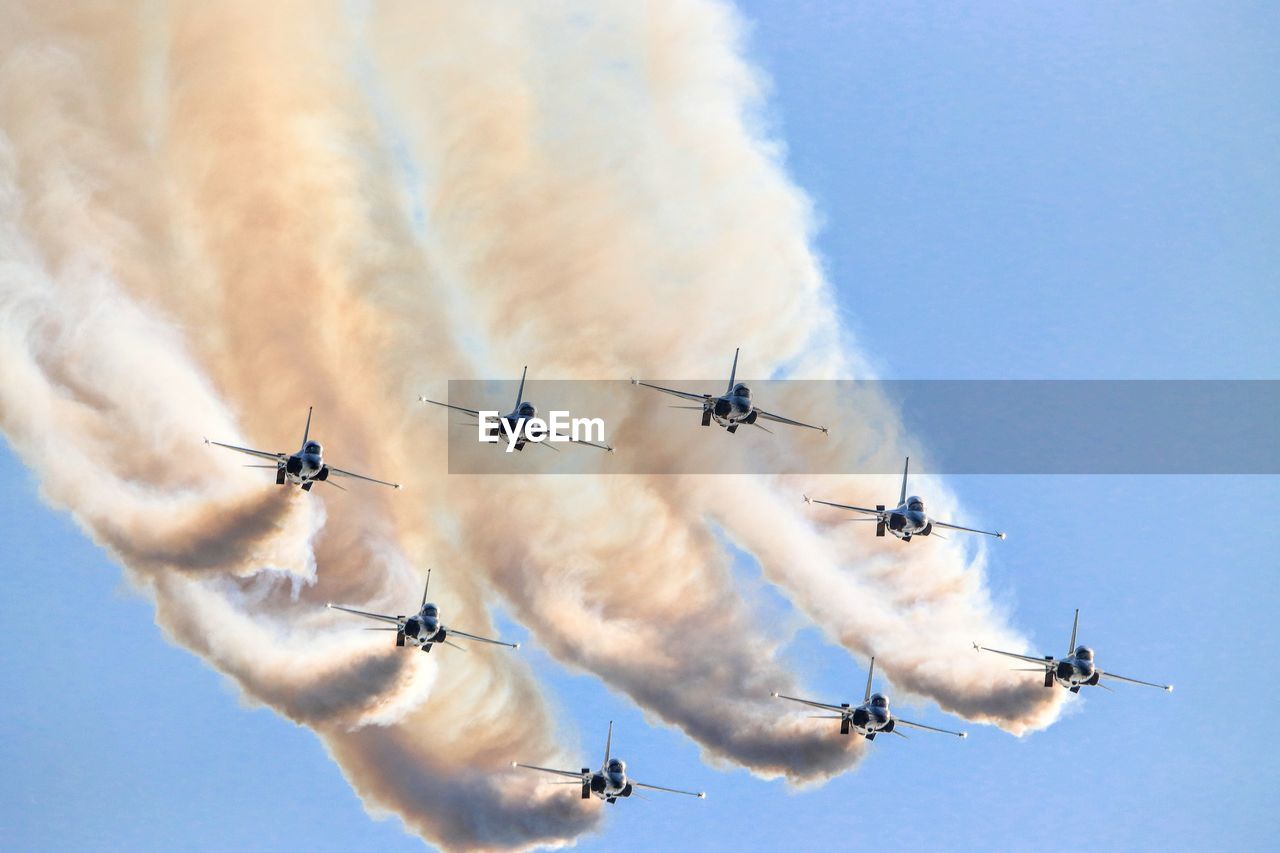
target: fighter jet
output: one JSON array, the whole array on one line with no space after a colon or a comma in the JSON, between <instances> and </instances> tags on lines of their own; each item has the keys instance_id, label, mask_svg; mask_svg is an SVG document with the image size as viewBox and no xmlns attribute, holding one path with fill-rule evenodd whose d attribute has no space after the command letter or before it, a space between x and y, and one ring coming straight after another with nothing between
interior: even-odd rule
<instances>
[{"instance_id":1,"label":"fighter jet","mask_svg":"<svg viewBox=\"0 0 1280 853\"><path fill-rule=\"evenodd\" d=\"M525 427L528 422L537 417L538 411L535 405L523 399L523 391L527 374L527 366L525 366L520 380L515 407L512 411L499 419L502 422L491 426L487 434L495 441L501 438L504 433L512 437L514 449L522 451L529 440L526 434ZM419 400L459 412L479 419L480 411L429 399L420 395ZM561 440L597 448L612 453L614 448L606 444L584 440L580 440L565 436ZM534 442L556 449L553 445L547 441Z\"/></svg>"},{"instance_id":2,"label":"fighter jet","mask_svg":"<svg viewBox=\"0 0 1280 853\"><path fill-rule=\"evenodd\" d=\"M965 739L968 733L947 730L912 722L893 716L889 708L889 701L883 694L871 692L875 658L872 656L863 703L855 708L846 703L836 706L783 695L776 692L771 694L775 697L785 699L821 709L838 713L827 715L811 715L818 719L840 719L840 734L847 735L853 731L873 741L878 733L892 733L907 738L905 734L897 730L897 726L902 725L919 729L949 734Z\"/></svg>"},{"instance_id":3,"label":"fighter jet","mask_svg":"<svg viewBox=\"0 0 1280 853\"><path fill-rule=\"evenodd\" d=\"M984 531L943 522L930 518L927 514L924 501L918 496L907 496L907 480L909 461L907 456L898 506L888 511L884 505L877 505L874 509L848 505L810 498L807 494L803 496L806 503L816 503L870 515L876 520L876 536L883 537L887 530L902 541L910 541L915 536L930 536L937 528L989 535L1002 540L1006 538L1006 533ZM874 519L855 519L869 521Z\"/></svg>"},{"instance_id":4,"label":"fighter jet","mask_svg":"<svg viewBox=\"0 0 1280 853\"><path fill-rule=\"evenodd\" d=\"M281 485L287 482L301 486L302 490L309 492L315 482L327 482L337 488L343 488L328 480L331 475L362 480L399 489L401 484L392 483L333 467L324 462L322 444L308 438L313 406L309 408L301 449L293 454L267 452L204 439L205 444L211 444L263 459L271 460L272 464L244 466L255 468L276 469L276 484Z\"/></svg>"},{"instance_id":5,"label":"fighter jet","mask_svg":"<svg viewBox=\"0 0 1280 853\"><path fill-rule=\"evenodd\" d=\"M372 613L330 603L327 607L395 625L387 628L370 628L365 630L396 631L396 646L415 645L428 654L434 644L443 644L462 649L448 638L455 637L518 649L519 643L509 643L477 636L452 628L448 629L441 623L437 604L427 601L431 571L428 570L422 603L417 614L409 617L402 615L394 616Z\"/></svg>"},{"instance_id":6,"label":"fighter jet","mask_svg":"<svg viewBox=\"0 0 1280 853\"><path fill-rule=\"evenodd\" d=\"M672 408L702 411L701 426L709 426L713 419L729 433L735 433L740 425L754 425L767 432L773 432L758 422L763 420L817 430L827 435L828 429L823 426L817 426L789 419L758 408L753 401L751 391L747 385L735 382L737 364L740 347L735 354L726 392L718 397L708 394L696 394L664 387L635 379L631 380L633 384L651 388L680 398L697 401L699 405L685 406L672 406Z\"/></svg>"},{"instance_id":7,"label":"fighter jet","mask_svg":"<svg viewBox=\"0 0 1280 853\"><path fill-rule=\"evenodd\" d=\"M1093 649L1082 645L1076 646L1079 610L1077 608L1067 655L1060 660L1048 654L1042 658L987 648L974 643L975 650L992 652L1038 665L1017 671L1043 672L1045 687L1052 687L1055 682L1073 693L1079 693L1081 686L1096 686L1111 689L1100 683L1100 679L1110 679L1159 688L1172 693L1173 685L1152 683L1105 672L1095 666Z\"/></svg>"},{"instance_id":8,"label":"fighter jet","mask_svg":"<svg viewBox=\"0 0 1280 853\"><path fill-rule=\"evenodd\" d=\"M629 779L626 773L626 763L610 754L613 721L610 721L604 761L600 770L594 773L588 768L583 768L578 772L548 768L515 762L511 765L569 778L576 781L550 784L581 785L581 799L589 799L594 796L612 805L619 797L628 798L639 788L686 795L704 799L706 793L686 791L642 783Z\"/></svg>"}]
</instances>

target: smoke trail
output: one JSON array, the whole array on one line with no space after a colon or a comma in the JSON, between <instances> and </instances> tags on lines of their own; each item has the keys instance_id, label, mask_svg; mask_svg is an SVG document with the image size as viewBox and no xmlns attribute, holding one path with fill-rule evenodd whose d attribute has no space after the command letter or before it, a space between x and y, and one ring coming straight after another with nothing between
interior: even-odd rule
<instances>
[{"instance_id":1,"label":"smoke trail","mask_svg":"<svg viewBox=\"0 0 1280 853\"><path fill-rule=\"evenodd\" d=\"M805 783L851 767L862 748L777 707L769 690L799 691L777 656L787 638L738 594L725 539L750 552L799 609L851 652L877 655L894 684L963 715L1019 731L1051 722L1058 701L967 650L973 636L1018 643L986 596L981 568L953 544L890 550L802 510L797 479L657 477L446 477L443 423L409 402L449 376L511 375L527 360L541 376L706 375L741 343L756 374L837 377L862 368L840 336L826 285L809 247L810 213L757 128L762 85L742 60L740 26L729 8L700 0L653 4L484 4L152 3L137 7L8 3L0 49L0 426L56 506L65 507L153 599L164 631L236 681L246 695L315 730L372 812L395 812L415 833L454 849L564 844L594 825L598 813L502 769L514 757L577 766L555 747L551 714L525 665L500 650L442 657L402 654L322 610L327 599L398 613L418 600L421 567L439 565L446 620L483 632L493 591L559 661L594 674L697 741L710 759ZM329 456L341 466L404 479L404 493L367 489L357 496L277 490L229 455L198 448L199 435L291 449L311 403ZM624 453L707 452L652 428L656 407L638 394L609 415ZM888 412L851 412L832 438L870 452L898 452L895 418ZM758 448L764 458L818 452L804 440L784 434ZM834 477L822 488L854 501L870 484Z\"/></svg>"},{"instance_id":2,"label":"smoke trail","mask_svg":"<svg viewBox=\"0 0 1280 853\"><path fill-rule=\"evenodd\" d=\"M590 827L596 815L541 788L522 790L491 774L521 749L535 757L555 755L550 719L527 670L485 650L457 656L439 671L426 655L406 656L334 619L321 604L339 596L395 613L421 594L416 567L437 556L429 483L416 507L375 494L325 504L265 487L261 472L240 473L234 461L199 452L200 434L271 441L296 441L307 402L318 404L317 425L349 466L401 471L424 460L401 439L405 410L402 382L385 364L387 331L419 319L359 297L360 278L406 279L404 252L380 238L364 246L351 243L383 232L370 219L371 187L350 161L379 154L342 77L339 14L312 4L244 4L62 10L36 5L5 9L4 154L3 425L10 442L41 475L44 495L69 509L154 598L162 628L235 679L246 695L316 729L371 807L395 808L416 831L459 848L558 843ZM484 631L483 586L459 570L447 573L446 615ZM352 759L371 724L382 732L372 743L403 756L399 762ZM445 787L470 804L464 811L429 795ZM239 423L220 400L232 400Z\"/></svg>"},{"instance_id":3,"label":"smoke trail","mask_svg":"<svg viewBox=\"0 0 1280 853\"><path fill-rule=\"evenodd\" d=\"M410 8L382 5L379 51L419 159L435 166L420 188L436 242L464 261L454 273L467 284L468 314L522 358L557 376L704 375L746 337L758 376L792 365L791 376L832 377L855 367L840 345L830 300L807 244L808 207L777 169L774 150L750 131L759 85L738 57L738 28L731 14L716 3L669 3L575 15L567 35L560 9L482 26L494 10L479 3L441 11L428 22ZM995 636L1017 644L984 593L981 559L968 566L959 544L890 550L803 514L797 481L613 477L602 483L538 482L525 487L528 500L506 512L511 539L493 542L483 492L462 513L498 588L559 658L596 673L721 756L761 771L812 779L849 758L795 747L774 710L761 707L762 682L786 679L768 664L779 639L761 635L736 600L725 554L703 524L710 519L762 560L767 575L836 640L859 654L878 653L886 674L908 690L962 713L1019 732L1052 721L1059 698L970 652L971 636ZM675 441L654 425L663 408L638 395L615 416L615 443L628 452L673 455L707 453L720 435ZM900 429L890 411L849 411L832 437L869 453L901 453ZM633 625L662 627L611 649L598 643L624 612ZM804 436L760 441L763 457L821 453ZM826 487L850 500L869 493L866 480L834 477ZM787 742L795 763L776 762L763 741ZM643 529L618 536L618 517L644 520ZM645 650L679 647L678 665ZM579 621L561 616L577 600L588 603ZM654 688L664 680L683 685L679 697ZM697 590L688 590L689 565L700 566ZM786 411L806 411L804 399L778 403ZM918 477L921 490L938 496L938 484ZM555 518L536 509L556 505Z\"/></svg>"}]
</instances>

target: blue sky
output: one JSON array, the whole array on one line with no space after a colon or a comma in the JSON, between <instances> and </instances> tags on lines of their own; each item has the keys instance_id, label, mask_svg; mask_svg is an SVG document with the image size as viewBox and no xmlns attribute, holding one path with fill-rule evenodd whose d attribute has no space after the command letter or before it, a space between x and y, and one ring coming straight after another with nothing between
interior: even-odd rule
<instances>
[{"instance_id":1,"label":"blue sky","mask_svg":"<svg viewBox=\"0 0 1280 853\"><path fill-rule=\"evenodd\" d=\"M982 6L744 3L753 23L748 50L774 80L769 126L786 143L790 174L814 199L822 226L816 239L851 333L886 378L1276 378L1280 247L1280 8L1266 4L1015 4ZM646 726L641 714L592 678L565 673L530 643L527 653L595 760L608 718L618 720L617 745L638 778L708 789L705 803L675 797L621 803L583 849L786 849L879 844L901 849L1067 849L1073 836L1113 849L1276 846L1274 748L1278 586L1274 579L1280 482L1268 477L967 477L948 480L964 502L1012 533L992 551L991 582L996 597L1047 653L1066 646L1073 607L1083 608L1081 632L1105 668L1178 685L1172 696L1138 687L1094 692L1052 729L1021 740L973 725L967 742L926 734L877 744L860 770L806 793L703 766L693 745L672 730ZM314 736L264 710L244 708L222 678L159 636L148 604L127 589L118 570L64 518L39 504L34 481L7 450L0 451L0 541L4 546L5 641L0 644L0 837L14 850L81 845L99 849L422 849L395 821L370 821ZM808 629L788 653L817 697L857 696L865 669ZM912 718L945 725L946 717L926 706Z\"/></svg>"}]
</instances>

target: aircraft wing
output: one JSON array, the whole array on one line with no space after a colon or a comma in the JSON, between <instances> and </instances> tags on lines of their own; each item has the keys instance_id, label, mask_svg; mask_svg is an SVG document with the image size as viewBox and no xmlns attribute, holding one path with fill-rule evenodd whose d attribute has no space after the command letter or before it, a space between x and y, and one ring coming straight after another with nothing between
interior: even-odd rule
<instances>
[{"instance_id":1,"label":"aircraft wing","mask_svg":"<svg viewBox=\"0 0 1280 853\"><path fill-rule=\"evenodd\" d=\"M451 637L456 636L475 641L514 648L519 648L519 643L509 643L469 634L465 632L452 628L447 628L447 634Z\"/></svg>"},{"instance_id":2,"label":"aircraft wing","mask_svg":"<svg viewBox=\"0 0 1280 853\"><path fill-rule=\"evenodd\" d=\"M334 604L328 603L327 607L385 622L400 626L402 622L399 618L392 616L368 612Z\"/></svg>"},{"instance_id":3,"label":"aircraft wing","mask_svg":"<svg viewBox=\"0 0 1280 853\"><path fill-rule=\"evenodd\" d=\"M697 394L689 392L681 391L637 380L632 380L633 384L651 388L675 396L682 398L701 402L709 398L709 395Z\"/></svg>"},{"instance_id":4,"label":"aircraft wing","mask_svg":"<svg viewBox=\"0 0 1280 853\"><path fill-rule=\"evenodd\" d=\"M449 409L461 412L478 418L480 411L432 400L420 396L419 401L437 405Z\"/></svg>"},{"instance_id":5,"label":"aircraft wing","mask_svg":"<svg viewBox=\"0 0 1280 853\"><path fill-rule=\"evenodd\" d=\"M1100 670L1096 670L1101 678L1113 679L1141 685L1154 687L1165 690L1167 692L1172 692L1173 685L1158 684L1122 676Z\"/></svg>"},{"instance_id":6,"label":"aircraft wing","mask_svg":"<svg viewBox=\"0 0 1280 853\"><path fill-rule=\"evenodd\" d=\"M573 771L561 770L526 764L516 762L512 762L512 766L524 768L561 776L582 780L586 774L579 771Z\"/></svg>"},{"instance_id":7,"label":"aircraft wing","mask_svg":"<svg viewBox=\"0 0 1280 853\"><path fill-rule=\"evenodd\" d=\"M401 488L400 484L388 482L336 468L332 466L328 466L329 474L362 480L391 487L397 489Z\"/></svg>"},{"instance_id":8,"label":"aircraft wing","mask_svg":"<svg viewBox=\"0 0 1280 853\"><path fill-rule=\"evenodd\" d=\"M267 452L223 443L205 439L205 443L233 450L241 453L259 458L280 462L288 458L288 454Z\"/></svg>"},{"instance_id":9,"label":"aircraft wing","mask_svg":"<svg viewBox=\"0 0 1280 853\"><path fill-rule=\"evenodd\" d=\"M975 650L987 651L1017 659L1038 664L1046 668L1056 666L1058 659L1047 659L1043 657L1028 656L979 646L977 643L973 643Z\"/></svg>"},{"instance_id":10,"label":"aircraft wing","mask_svg":"<svg viewBox=\"0 0 1280 853\"><path fill-rule=\"evenodd\" d=\"M574 439L570 436L556 433L555 436L557 441L553 442L550 434L543 440L537 443L553 450L558 450L554 445L559 439L563 439L569 443L583 445L603 450L609 453L614 453L614 448L610 445L584 440Z\"/></svg>"},{"instance_id":11,"label":"aircraft wing","mask_svg":"<svg viewBox=\"0 0 1280 853\"><path fill-rule=\"evenodd\" d=\"M979 530L942 522L935 520L931 520L934 527L939 527L947 529L980 534L992 536L1002 540L1006 539L1006 534L1002 532L995 532Z\"/></svg>"},{"instance_id":12,"label":"aircraft wing","mask_svg":"<svg viewBox=\"0 0 1280 853\"><path fill-rule=\"evenodd\" d=\"M813 503L825 505L847 510L879 516L883 513L881 510L859 507L810 498L805 494L804 499L806 503Z\"/></svg>"},{"instance_id":13,"label":"aircraft wing","mask_svg":"<svg viewBox=\"0 0 1280 853\"><path fill-rule=\"evenodd\" d=\"M824 435L828 433L827 427L813 425L786 418L757 408L755 410L759 418L765 419L771 421L784 424L812 429L821 431Z\"/></svg>"},{"instance_id":14,"label":"aircraft wing","mask_svg":"<svg viewBox=\"0 0 1280 853\"><path fill-rule=\"evenodd\" d=\"M604 444L583 440L579 440L570 438L570 442L573 443L588 446L603 450L609 453L613 453L614 449L612 446Z\"/></svg>"},{"instance_id":15,"label":"aircraft wing","mask_svg":"<svg viewBox=\"0 0 1280 853\"><path fill-rule=\"evenodd\" d=\"M850 709L841 706L826 704L794 697L783 695L776 692L772 694L775 698L780 698L818 708L838 712L844 712Z\"/></svg>"},{"instance_id":16,"label":"aircraft wing","mask_svg":"<svg viewBox=\"0 0 1280 853\"><path fill-rule=\"evenodd\" d=\"M700 799L705 799L705 792L694 792L653 785L630 780L633 786L640 788L692 796L696 797Z\"/></svg>"},{"instance_id":17,"label":"aircraft wing","mask_svg":"<svg viewBox=\"0 0 1280 853\"><path fill-rule=\"evenodd\" d=\"M967 733L962 731L958 732L911 722L895 716L894 719L897 724L907 726L918 729L926 730L953 735L962 738L967 738Z\"/></svg>"}]
</instances>

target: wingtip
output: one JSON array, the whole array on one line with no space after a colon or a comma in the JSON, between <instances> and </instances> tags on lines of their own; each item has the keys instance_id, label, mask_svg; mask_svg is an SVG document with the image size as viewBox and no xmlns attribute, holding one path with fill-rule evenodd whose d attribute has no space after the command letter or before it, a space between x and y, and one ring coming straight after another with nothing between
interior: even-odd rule
<instances>
[{"instance_id":1,"label":"wingtip","mask_svg":"<svg viewBox=\"0 0 1280 853\"><path fill-rule=\"evenodd\" d=\"M704 792L698 792L697 797L700 799L706 799L706 793Z\"/></svg>"},{"instance_id":2,"label":"wingtip","mask_svg":"<svg viewBox=\"0 0 1280 853\"><path fill-rule=\"evenodd\" d=\"M399 490L400 489L402 488L401 484L393 484L395 489Z\"/></svg>"},{"instance_id":3,"label":"wingtip","mask_svg":"<svg viewBox=\"0 0 1280 853\"><path fill-rule=\"evenodd\" d=\"M998 539L1003 540L1007 539L1007 534L1004 532L998 532L996 535Z\"/></svg>"},{"instance_id":4,"label":"wingtip","mask_svg":"<svg viewBox=\"0 0 1280 853\"><path fill-rule=\"evenodd\" d=\"M824 426L820 427L819 428L823 435L825 436L829 434L829 429Z\"/></svg>"},{"instance_id":5,"label":"wingtip","mask_svg":"<svg viewBox=\"0 0 1280 853\"><path fill-rule=\"evenodd\" d=\"M334 607L333 602L329 602L325 604L326 608L333 609Z\"/></svg>"},{"instance_id":6,"label":"wingtip","mask_svg":"<svg viewBox=\"0 0 1280 853\"><path fill-rule=\"evenodd\" d=\"M640 381L636 378L630 378L630 383L634 385L638 385Z\"/></svg>"},{"instance_id":7,"label":"wingtip","mask_svg":"<svg viewBox=\"0 0 1280 853\"><path fill-rule=\"evenodd\" d=\"M517 642L512 645L513 649L518 650L521 646L522 645L518 642Z\"/></svg>"},{"instance_id":8,"label":"wingtip","mask_svg":"<svg viewBox=\"0 0 1280 853\"><path fill-rule=\"evenodd\" d=\"M1174 686L1170 684L1171 685L1165 685L1164 690L1169 693L1173 692L1174 688Z\"/></svg>"},{"instance_id":9,"label":"wingtip","mask_svg":"<svg viewBox=\"0 0 1280 853\"><path fill-rule=\"evenodd\" d=\"M967 739L968 735L968 733L963 731L959 733L959 737L962 739Z\"/></svg>"},{"instance_id":10,"label":"wingtip","mask_svg":"<svg viewBox=\"0 0 1280 853\"><path fill-rule=\"evenodd\" d=\"M980 651L981 647L976 642L972 641L972 646L975 651Z\"/></svg>"},{"instance_id":11,"label":"wingtip","mask_svg":"<svg viewBox=\"0 0 1280 853\"><path fill-rule=\"evenodd\" d=\"M515 761L513 761L510 763L512 767L519 767L519 763Z\"/></svg>"},{"instance_id":12,"label":"wingtip","mask_svg":"<svg viewBox=\"0 0 1280 853\"><path fill-rule=\"evenodd\" d=\"M805 493L802 497L804 503L809 504L813 503L811 497L806 494Z\"/></svg>"},{"instance_id":13,"label":"wingtip","mask_svg":"<svg viewBox=\"0 0 1280 853\"><path fill-rule=\"evenodd\" d=\"M203 442L206 446L207 445L211 443L209 439L207 437L203 437Z\"/></svg>"},{"instance_id":14,"label":"wingtip","mask_svg":"<svg viewBox=\"0 0 1280 853\"><path fill-rule=\"evenodd\" d=\"M774 691L770 693L771 697L775 697L776 698L780 696L779 692L775 691Z\"/></svg>"}]
</instances>

